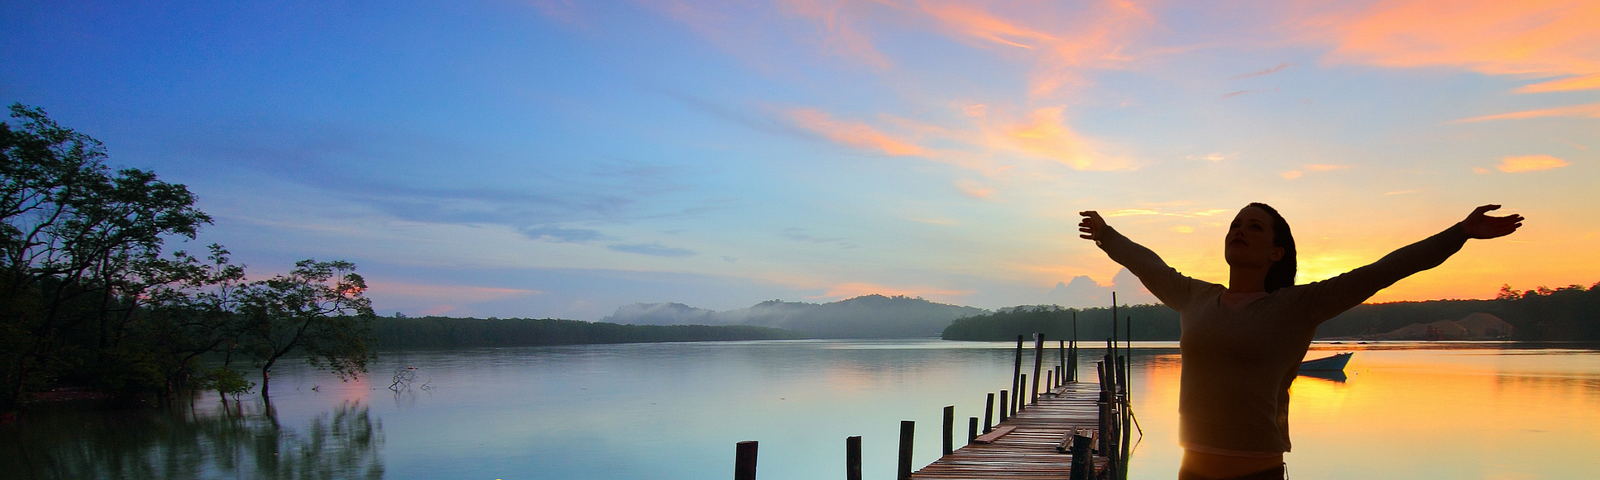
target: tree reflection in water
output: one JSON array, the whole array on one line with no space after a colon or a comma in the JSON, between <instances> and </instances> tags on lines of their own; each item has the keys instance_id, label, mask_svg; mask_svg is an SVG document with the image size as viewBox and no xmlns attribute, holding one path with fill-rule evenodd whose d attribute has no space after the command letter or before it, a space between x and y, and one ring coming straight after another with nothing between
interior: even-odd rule
<instances>
[{"instance_id":1,"label":"tree reflection in water","mask_svg":"<svg viewBox=\"0 0 1600 480\"><path fill-rule=\"evenodd\" d=\"M137 479L198 478L321 479L350 478L383 478L382 450L384 439L382 426L361 402L348 402L312 418L303 425L284 425L269 402L252 409L235 403L215 412L178 411L164 412L34 412L15 424L0 427L0 466L0 478L47 479L120 478Z\"/></svg>"}]
</instances>

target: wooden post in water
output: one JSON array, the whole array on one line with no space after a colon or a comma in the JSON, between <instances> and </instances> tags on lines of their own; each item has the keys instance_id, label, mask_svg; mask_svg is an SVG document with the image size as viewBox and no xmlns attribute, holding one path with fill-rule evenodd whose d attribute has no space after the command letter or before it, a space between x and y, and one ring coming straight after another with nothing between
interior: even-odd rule
<instances>
[{"instance_id":1,"label":"wooden post in water","mask_svg":"<svg viewBox=\"0 0 1600 480\"><path fill-rule=\"evenodd\" d=\"M1067 368L1072 382L1078 382L1079 376L1077 346L1078 337L1076 311L1073 311L1072 318L1072 328L1073 334L1072 341L1069 345L1068 360L1068 364Z\"/></svg>"},{"instance_id":2,"label":"wooden post in water","mask_svg":"<svg viewBox=\"0 0 1600 480\"><path fill-rule=\"evenodd\" d=\"M861 436L849 436L846 442L847 457L846 462L847 476L847 480L862 480L862 461Z\"/></svg>"},{"instance_id":3,"label":"wooden post in water","mask_svg":"<svg viewBox=\"0 0 1600 480\"><path fill-rule=\"evenodd\" d=\"M1034 355L1033 380L1029 404L1033 405L1037 404L1039 391L1039 386L1041 379L1041 372L1043 356L1043 333L1034 333Z\"/></svg>"},{"instance_id":4,"label":"wooden post in water","mask_svg":"<svg viewBox=\"0 0 1600 480\"><path fill-rule=\"evenodd\" d=\"M1059 362L1057 366L1057 378L1059 383L1064 385L1066 382L1066 377L1063 375L1066 364L1066 344L1064 339L1062 340L1058 340L1058 348Z\"/></svg>"},{"instance_id":5,"label":"wooden post in water","mask_svg":"<svg viewBox=\"0 0 1600 480\"><path fill-rule=\"evenodd\" d=\"M1094 478L1093 465L1093 457L1091 451L1092 438L1084 435L1073 435L1071 449L1072 454L1070 480L1089 480Z\"/></svg>"},{"instance_id":6,"label":"wooden post in water","mask_svg":"<svg viewBox=\"0 0 1600 480\"><path fill-rule=\"evenodd\" d=\"M1011 390L1012 394L1011 403L1005 407L1013 414L1016 412L1018 404L1022 393L1020 382L1023 340L1023 336L1019 334L1017 340L1015 351L1013 380Z\"/></svg>"},{"instance_id":7,"label":"wooden post in water","mask_svg":"<svg viewBox=\"0 0 1600 480\"><path fill-rule=\"evenodd\" d=\"M1045 384L1047 390L1054 389L1055 387L1055 371L1053 367L1052 369L1046 372L1046 380Z\"/></svg>"},{"instance_id":8,"label":"wooden post in water","mask_svg":"<svg viewBox=\"0 0 1600 480\"><path fill-rule=\"evenodd\" d=\"M742 441L737 443L736 450L735 480L755 480L756 474L758 442L754 441Z\"/></svg>"},{"instance_id":9,"label":"wooden post in water","mask_svg":"<svg viewBox=\"0 0 1600 480\"><path fill-rule=\"evenodd\" d=\"M1007 420L1009 414L1008 391L1004 390L1000 390L1000 412L999 421L1003 423Z\"/></svg>"},{"instance_id":10,"label":"wooden post in water","mask_svg":"<svg viewBox=\"0 0 1600 480\"><path fill-rule=\"evenodd\" d=\"M898 469L897 480L906 480L910 478L912 471L912 450L914 435L914 421L902 421L900 431L900 440L898 456Z\"/></svg>"},{"instance_id":11,"label":"wooden post in water","mask_svg":"<svg viewBox=\"0 0 1600 480\"><path fill-rule=\"evenodd\" d=\"M1014 393L1013 403L1016 405L1016 410L1012 411L1012 416L1014 416L1024 408L1025 404L1021 399L1027 392L1027 387L1028 377L1026 373L1021 375L1022 390Z\"/></svg>"},{"instance_id":12,"label":"wooden post in water","mask_svg":"<svg viewBox=\"0 0 1600 480\"><path fill-rule=\"evenodd\" d=\"M975 417L969 417L968 433L966 445L971 445L978 435L978 417L974 416Z\"/></svg>"},{"instance_id":13,"label":"wooden post in water","mask_svg":"<svg viewBox=\"0 0 1600 480\"><path fill-rule=\"evenodd\" d=\"M995 393L987 393L986 405L983 422L983 433L987 434L992 430L993 422L993 416L995 404Z\"/></svg>"},{"instance_id":14,"label":"wooden post in water","mask_svg":"<svg viewBox=\"0 0 1600 480\"><path fill-rule=\"evenodd\" d=\"M954 413L954 406L945 406L943 412L943 432L942 455L950 455L953 451Z\"/></svg>"}]
</instances>

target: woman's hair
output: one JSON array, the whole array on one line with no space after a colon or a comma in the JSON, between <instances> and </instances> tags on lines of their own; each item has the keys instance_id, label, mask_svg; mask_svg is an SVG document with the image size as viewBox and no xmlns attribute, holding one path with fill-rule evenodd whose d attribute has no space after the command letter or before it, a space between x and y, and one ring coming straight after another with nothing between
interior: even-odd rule
<instances>
[{"instance_id":1,"label":"woman's hair","mask_svg":"<svg viewBox=\"0 0 1600 480\"><path fill-rule=\"evenodd\" d=\"M1265 278L1265 290L1269 293L1281 288L1293 286L1297 270L1296 248L1290 227L1282 216L1272 207L1262 203L1250 203L1247 207L1256 207L1268 213L1273 220L1273 242L1275 247L1284 248L1284 254L1282 258L1272 264Z\"/></svg>"}]
</instances>

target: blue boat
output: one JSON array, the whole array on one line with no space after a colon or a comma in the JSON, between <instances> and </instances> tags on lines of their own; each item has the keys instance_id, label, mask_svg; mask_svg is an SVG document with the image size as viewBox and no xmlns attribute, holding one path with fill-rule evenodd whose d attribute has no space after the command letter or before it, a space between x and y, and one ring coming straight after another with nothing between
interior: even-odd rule
<instances>
[{"instance_id":1,"label":"blue boat","mask_svg":"<svg viewBox=\"0 0 1600 480\"><path fill-rule=\"evenodd\" d=\"M1299 369L1301 372L1314 371L1343 371L1354 352L1345 352L1322 358L1307 360L1302 362Z\"/></svg>"}]
</instances>

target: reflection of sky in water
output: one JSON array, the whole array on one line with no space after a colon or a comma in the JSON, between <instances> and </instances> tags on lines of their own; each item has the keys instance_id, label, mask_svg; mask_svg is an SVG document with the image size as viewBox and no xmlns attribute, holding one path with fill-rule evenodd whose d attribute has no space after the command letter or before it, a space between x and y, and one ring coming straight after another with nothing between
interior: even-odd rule
<instances>
[{"instance_id":1,"label":"reflection of sky in water","mask_svg":"<svg viewBox=\"0 0 1600 480\"><path fill-rule=\"evenodd\" d=\"M941 408L955 404L958 436L965 433L966 416L982 416L984 393L1009 387L1013 344L928 341L816 341L649 344L468 350L464 352L385 352L364 382L345 383L295 364L276 372L273 391L280 423L304 426L344 402L361 401L381 423L383 470L388 478L558 478L729 479L736 441L760 440L759 476L766 480L832 478L843 475L843 438L863 435L866 478L891 478L900 419L917 421L916 464L926 464L938 457ZM1312 359L1342 349L1361 349L1350 363L1345 383L1304 377L1294 384L1291 423L1295 449L1288 457L1292 478L1573 478L1600 470L1592 450L1600 441L1600 355L1593 350L1401 349L1407 345L1318 345ZM1133 361L1135 410L1146 436L1134 454L1133 478L1174 478L1179 458L1176 436L1177 388L1181 367L1174 344L1142 344ZM397 395L387 390L394 368L418 367L412 389ZM1093 359L1103 349L1085 349L1084 373L1092 375ZM198 400L199 405L215 404L214 396Z\"/></svg>"}]
</instances>

